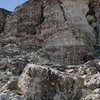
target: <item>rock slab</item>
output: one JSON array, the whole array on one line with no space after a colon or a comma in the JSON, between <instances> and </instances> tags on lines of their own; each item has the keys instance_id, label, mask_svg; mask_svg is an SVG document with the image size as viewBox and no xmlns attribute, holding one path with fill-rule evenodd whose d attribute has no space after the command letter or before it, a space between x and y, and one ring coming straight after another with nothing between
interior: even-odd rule
<instances>
[{"instance_id":1,"label":"rock slab","mask_svg":"<svg viewBox=\"0 0 100 100\"><path fill-rule=\"evenodd\" d=\"M82 92L81 90L83 85L83 79L79 77L74 77L58 71L53 69L51 69L52 73L51 76L47 76L47 68L42 66L32 64L28 64L21 75L18 82L18 85L22 92L26 98L26 100L38 100L36 99L41 100L79 100L81 96Z\"/></svg>"}]
</instances>

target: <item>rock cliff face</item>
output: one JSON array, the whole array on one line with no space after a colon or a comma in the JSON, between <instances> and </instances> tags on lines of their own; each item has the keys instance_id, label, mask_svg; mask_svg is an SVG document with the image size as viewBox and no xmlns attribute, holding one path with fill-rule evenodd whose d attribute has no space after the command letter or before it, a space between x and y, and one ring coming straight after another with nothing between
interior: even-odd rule
<instances>
[{"instance_id":1,"label":"rock cliff face","mask_svg":"<svg viewBox=\"0 0 100 100\"><path fill-rule=\"evenodd\" d=\"M78 77L74 77L64 73L58 71L53 69L51 69L52 73L51 76L47 76L47 69L45 67L37 65L31 64L29 64L24 70L22 74L19 79L19 83L18 84L21 89L21 90L27 98L26 100L79 100L80 96L81 98L82 93L83 79Z\"/></svg>"},{"instance_id":2,"label":"rock cliff face","mask_svg":"<svg viewBox=\"0 0 100 100\"><path fill-rule=\"evenodd\" d=\"M0 8L0 33L4 31L5 20L8 14L12 13L11 12L4 9Z\"/></svg>"},{"instance_id":3,"label":"rock cliff face","mask_svg":"<svg viewBox=\"0 0 100 100\"><path fill-rule=\"evenodd\" d=\"M13 13L7 18L7 22L5 26L5 30L4 30L7 35L6 35L4 40L7 44L4 48L8 51L12 49L12 52L7 52L5 51L10 57L13 53L13 55L26 54L29 52L33 52L34 51L38 52L39 55L48 59L54 62L62 64L78 64L83 63L85 58L88 53L89 52L93 50L93 47L95 43L95 36L93 28L89 26L88 22L86 18L86 15L89 10L88 6L89 2L85 0L86 1L80 0L75 0L77 1L69 0L30 0L17 7ZM12 43L10 42L8 41L12 41ZM6 39L10 38L9 39L9 40Z\"/></svg>"},{"instance_id":4,"label":"rock cliff face","mask_svg":"<svg viewBox=\"0 0 100 100\"><path fill-rule=\"evenodd\" d=\"M86 100L90 99L95 100L100 98L99 93L100 83L99 79L100 75L98 72L100 72L100 59L92 60L86 62L88 55L94 52L94 45L99 42L100 20L100 4L99 0L29 0L24 3L16 8L14 12L9 15L6 19L7 14L5 10L3 14L1 9L0 12L0 23L3 25L0 25L0 75L4 77L0 77L1 82L0 83L0 89L8 80L8 83L2 88L2 92L0 95L1 99L5 98L7 100L11 98L11 100L21 100L22 98L25 100L79 100L81 99ZM51 68L52 74L49 78L47 75L47 67ZM10 95L5 94L6 89L10 89ZM90 92L95 89L98 88L97 94ZM16 88L15 94L12 95L11 92ZM16 78L13 80L10 78L12 77ZM17 92L20 90L21 93ZM7 20L5 24L5 19ZM86 92L89 91L89 93ZM17 96L20 95L22 96Z\"/></svg>"}]
</instances>

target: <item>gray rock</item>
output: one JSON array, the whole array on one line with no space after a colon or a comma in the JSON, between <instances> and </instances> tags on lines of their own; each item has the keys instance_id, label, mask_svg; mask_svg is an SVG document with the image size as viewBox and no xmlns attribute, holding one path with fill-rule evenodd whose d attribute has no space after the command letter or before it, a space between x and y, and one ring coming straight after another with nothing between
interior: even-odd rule
<instances>
[{"instance_id":1,"label":"gray rock","mask_svg":"<svg viewBox=\"0 0 100 100\"><path fill-rule=\"evenodd\" d=\"M49 76L47 76L47 68L45 67L33 64L28 64L21 75L18 82L18 85L24 95L26 96L27 100L31 99L38 100L36 99L43 100L49 100L47 99L52 100L79 100L82 94L83 79L79 77L75 77L59 71L52 69L51 68L52 74L49 78Z\"/></svg>"},{"instance_id":2,"label":"gray rock","mask_svg":"<svg viewBox=\"0 0 100 100\"><path fill-rule=\"evenodd\" d=\"M22 99L19 95L15 95L15 96L10 98L10 100L22 100Z\"/></svg>"},{"instance_id":3,"label":"gray rock","mask_svg":"<svg viewBox=\"0 0 100 100\"><path fill-rule=\"evenodd\" d=\"M0 100L9 100L10 92L7 90L3 91L0 95Z\"/></svg>"},{"instance_id":4,"label":"gray rock","mask_svg":"<svg viewBox=\"0 0 100 100\"><path fill-rule=\"evenodd\" d=\"M81 0L74 0L76 1L70 0L72 1L54 0L50 1L50 0L43 2L42 1L42 0L37 1L35 0L28 0L28 1L21 5L17 7L13 13L8 17L7 16L7 20L4 31L6 34L4 38L1 40L5 41L3 49L4 49L3 53L1 54L4 56L8 55L12 57L13 56L20 55L24 54L25 56L27 53L35 51L38 52L38 55L43 57L53 62L61 64L79 64L83 63L88 52L92 51L95 43L95 35L93 29L88 23L87 18L86 20L86 15L89 9L88 4L90 3L89 2ZM69 6L72 5L74 6ZM76 13L71 13L74 12Z\"/></svg>"},{"instance_id":5,"label":"gray rock","mask_svg":"<svg viewBox=\"0 0 100 100\"><path fill-rule=\"evenodd\" d=\"M87 82L86 80L84 84L87 88L92 89L100 88L100 73L96 73L98 74L92 75L90 79L89 78Z\"/></svg>"}]
</instances>

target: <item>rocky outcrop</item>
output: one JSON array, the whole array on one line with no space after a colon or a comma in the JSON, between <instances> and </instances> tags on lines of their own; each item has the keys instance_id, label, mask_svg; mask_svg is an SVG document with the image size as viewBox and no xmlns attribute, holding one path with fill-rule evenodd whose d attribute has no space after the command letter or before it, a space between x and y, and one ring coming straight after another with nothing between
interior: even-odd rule
<instances>
[{"instance_id":1,"label":"rocky outcrop","mask_svg":"<svg viewBox=\"0 0 100 100\"><path fill-rule=\"evenodd\" d=\"M100 81L99 76L100 78L100 73L98 73L96 74L91 76L91 78L84 82L86 83L84 84L87 88L92 89L100 88Z\"/></svg>"},{"instance_id":2,"label":"rocky outcrop","mask_svg":"<svg viewBox=\"0 0 100 100\"><path fill-rule=\"evenodd\" d=\"M43 23L37 28L38 32L37 32L38 34L41 33L41 37L43 37L44 43L43 43L41 51L44 55L45 56L52 61L54 61L61 64L65 63L66 64L78 64L84 62L84 59L87 53L88 52L92 50L93 50L93 44L95 44L95 40L92 27L90 27L85 16L89 9L88 8L88 3L85 1L78 1L80 0L72 1L70 0L66 1L60 0L59 2L52 0L52 2L47 0L45 1L44 10L44 17L45 19ZM51 16L53 16L53 19L51 19ZM54 15L59 15L57 16ZM84 7L83 5L84 3ZM88 41L89 40L91 41Z\"/></svg>"},{"instance_id":3,"label":"rocky outcrop","mask_svg":"<svg viewBox=\"0 0 100 100\"><path fill-rule=\"evenodd\" d=\"M99 72L100 72L100 63L99 65L100 59L94 59L96 60L91 60L87 62L82 65L81 65L77 68L79 68L79 73L82 75L87 75L85 74L89 75L93 75Z\"/></svg>"},{"instance_id":4,"label":"rocky outcrop","mask_svg":"<svg viewBox=\"0 0 100 100\"><path fill-rule=\"evenodd\" d=\"M4 9L0 8L0 33L4 31L5 20L7 16L7 14L8 16L11 12Z\"/></svg>"},{"instance_id":5,"label":"rocky outcrop","mask_svg":"<svg viewBox=\"0 0 100 100\"><path fill-rule=\"evenodd\" d=\"M93 50L93 46L95 43L95 35L93 32L93 27L89 26L88 22L86 18L86 15L89 10L87 1L79 0L74 1L72 0L68 1L58 0L43 0L45 1L39 0L30 0L17 7L15 10L7 19L6 25L4 30L6 34L0 37L2 38L1 42L2 46L1 52L2 51L1 55L3 56L2 58L8 55L10 57L18 55L25 55L30 52L36 51L41 57L45 57L47 59L60 64L78 64L82 63L86 60L86 56L89 52Z\"/></svg>"},{"instance_id":6,"label":"rocky outcrop","mask_svg":"<svg viewBox=\"0 0 100 100\"><path fill-rule=\"evenodd\" d=\"M42 66L32 64L28 64L24 70L22 74L19 79L18 84L19 87L25 96L26 98L26 100L32 100L30 99L38 100L36 99L43 100L79 100L80 96L81 98L82 91L81 91L83 84L83 79L79 77L74 77L69 75L62 72L56 71L58 70L51 69L52 73L51 76L47 76L47 68Z\"/></svg>"},{"instance_id":7,"label":"rocky outcrop","mask_svg":"<svg viewBox=\"0 0 100 100\"><path fill-rule=\"evenodd\" d=\"M24 95L24 100L80 100L83 92L84 97L83 98L87 100L92 99L94 100L99 98L98 93L91 94L91 91L97 88L99 88L100 82L99 78L100 76L98 72L100 72L100 59L92 60L85 62L92 57L91 55L94 51L94 46L96 43L96 37L99 37L99 23L99 12L100 8L98 0L29 0L24 3L16 8L14 12L9 15L6 19L7 13L4 10L0 9L0 67L0 75L4 77L0 77L0 88L2 88L0 96L0 100L3 98L13 100L21 100ZM47 68L50 67L52 72L51 76L47 76ZM10 90L10 92L15 92L15 94L8 95L9 91L5 92L6 88ZM17 85L21 90L21 97L20 95ZM18 76L17 79L11 79L11 77L16 77L14 76ZM6 20L6 24L4 26L5 20ZM19 75L21 75L19 79L18 80ZM5 85L3 84L8 83ZM84 83L84 88L83 86Z\"/></svg>"}]
</instances>

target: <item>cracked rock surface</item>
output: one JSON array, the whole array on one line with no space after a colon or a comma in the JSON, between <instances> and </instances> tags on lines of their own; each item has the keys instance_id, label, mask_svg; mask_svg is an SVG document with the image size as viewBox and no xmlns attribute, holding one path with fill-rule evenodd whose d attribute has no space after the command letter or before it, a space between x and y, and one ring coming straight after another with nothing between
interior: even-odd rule
<instances>
[{"instance_id":1,"label":"cracked rock surface","mask_svg":"<svg viewBox=\"0 0 100 100\"><path fill-rule=\"evenodd\" d=\"M8 55L8 56L25 55L30 52L36 51L40 56L45 58L51 61L61 64L79 64L84 62L87 54L89 52L94 50L93 47L95 43L95 37L94 30L89 24L87 20L86 15L89 10L88 6L89 2L81 0L75 0L77 1L69 0L64 0L66 1L60 0L44 0L46 1L40 0L28 0L28 1L21 5L17 7L13 13L7 18L7 20L4 31L5 35L3 33L3 36L1 40L2 48L1 50L2 52L2 56L4 57ZM2 50L4 50L2 49L6 49L3 51Z\"/></svg>"},{"instance_id":2,"label":"cracked rock surface","mask_svg":"<svg viewBox=\"0 0 100 100\"><path fill-rule=\"evenodd\" d=\"M56 70L52 69L51 68L52 73L51 76L47 76L47 68L42 66L32 64L28 64L21 75L18 82L18 86L22 89L21 90L23 93L27 98L27 100L38 100L36 99L41 100L79 100L80 96L81 98L82 93L83 79L79 77L69 76L71 75L66 74Z\"/></svg>"},{"instance_id":3,"label":"cracked rock surface","mask_svg":"<svg viewBox=\"0 0 100 100\"><path fill-rule=\"evenodd\" d=\"M0 98L4 97L5 99L16 100L70 100L94 100L99 99L99 95L100 78L99 80L100 74L100 43L99 45L100 40L99 36L100 36L100 0L29 0L15 8L14 12L7 16L10 12L0 8ZM48 66L52 70L52 74L49 78L47 75L47 70ZM10 78L15 77L15 80ZM10 93L9 95L6 93ZM93 90L98 89L99 90Z\"/></svg>"}]
</instances>

